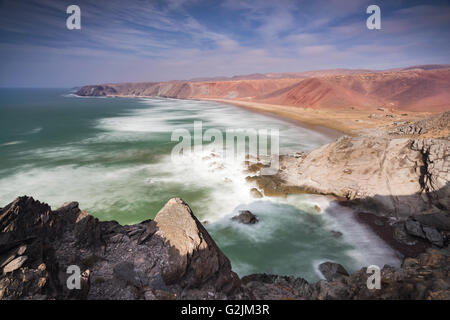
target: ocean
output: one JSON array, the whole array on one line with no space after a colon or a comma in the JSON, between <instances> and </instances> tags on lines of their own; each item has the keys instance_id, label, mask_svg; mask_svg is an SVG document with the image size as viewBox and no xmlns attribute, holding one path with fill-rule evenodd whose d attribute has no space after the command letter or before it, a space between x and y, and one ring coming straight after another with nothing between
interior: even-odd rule
<instances>
[{"instance_id":1,"label":"ocean","mask_svg":"<svg viewBox=\"0 0 450 320\"><path fill-rule=\"evenodd\" d=\"M322 278L317 268L322 261L334 261L340 263L351 272L374 263L381 267L385 264L399 265L399 257L365 227L354 222L348 208L340 207L325 196L311 195L292 195L285 198L253 198L249 191L253 186L247 183L244 160L225 161L207 146L202 150L193 152L186 161L172 162L171 153L178 141L171 141L172 132L177 129L186 129L193 133L194 121L201 121L203 130L216 129L224 132L228 129L258 129L277 128L280 133L280 150L281 154L309 151L333 140L332 136L290 122L221 103L205 101L147 98L112 98L78 97L70 93L68 89L0 89L0 207L5 206L18 196L27 195L49 204L55 209L65 202L78 201L81 208L101 220L115 220L122 224L131 224L153 218L170 198L179 197L188 203L200 221L209 221L205 226L219 246L230 259L234 270L241 276L254 273L266 273L299 276L313 282ZM251 210L260 220L256 225L243 225L231 220L241 210ZM339 238L333 231L342 232Z\"/></svg>"}]
</instances>

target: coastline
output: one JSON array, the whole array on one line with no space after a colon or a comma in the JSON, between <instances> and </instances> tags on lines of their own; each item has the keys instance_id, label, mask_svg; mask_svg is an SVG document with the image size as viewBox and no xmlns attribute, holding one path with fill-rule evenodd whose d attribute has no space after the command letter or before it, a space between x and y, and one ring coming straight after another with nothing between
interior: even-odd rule
<instances>
[{"instance_id":1,"label":"coastline","mask_svg":"<svg viewBox=\"0 0 450 320\"><path fill-rule=\"evenodd\" d=\"M336 136L336 132L341 133L337 136L344 135L357 136L365 130L389 126L395 121L416 121L432 114L427 112L409 112L407 113L395 111L379 110L372 111L356 110L340 110L303 108L285 105L277 105L251 101L247 101L226 99L214 99L204 98L198 100L209 101L214 101L222 103L229 104L257 112L279 117L299 123L309 129L315 130L323 133L324 129L332 130Z\"/></svg>"},{"instance_id":2,"label":"coastline","mask_svg":"<svg viewBox=\"0 0 450 320\"><path fill-rule=\"evenodd\" d=\"M182 99L157 96L133 95L120 95L107 95L102 97L120 98L165 99L185 100L212 101L235 106L281 119L320 133L335 139L343 135L356 136L366 132L390 127L397 122L402 123L414 122L427 117L436 113L428 112L405 112L380 108L373 110L357 110L352 108L344 109L321 109L307 108L284 105L269 104L255 101L247 101L230 99L210 98L186 98Z\"/></svg>"}]
</instances>

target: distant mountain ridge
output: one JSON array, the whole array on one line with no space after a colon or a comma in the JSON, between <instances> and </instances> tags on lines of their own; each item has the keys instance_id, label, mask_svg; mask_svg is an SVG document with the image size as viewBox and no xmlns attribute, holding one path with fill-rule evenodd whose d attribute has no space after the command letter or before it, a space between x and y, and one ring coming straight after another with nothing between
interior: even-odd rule
<instances>
[{"instance_id":1,"label":"distant mountain ridge","mask_svg":"<svg viewBox=\"0 0 450 320\"><path fill-rule=\"evenodd\" d=\"M450 110L450 65L422 65L403 68L378 71L359 69L338 69L283 73L274 73L243 75L229 78L224 77L212 78L199 78L183 81L107 84L84 86L78 90L77 94L81 96L121 96L144 97L161 97L185 99L226 99L259 102L280 105L324 109L343 109L370 110L382 107L399 110L439 112Z\"/></svg>"}]
</instances>

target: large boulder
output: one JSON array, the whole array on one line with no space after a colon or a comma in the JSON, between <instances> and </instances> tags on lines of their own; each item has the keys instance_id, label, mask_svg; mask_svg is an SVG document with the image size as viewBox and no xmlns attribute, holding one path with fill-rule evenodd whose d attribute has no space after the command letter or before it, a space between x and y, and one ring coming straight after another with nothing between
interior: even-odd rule
<instances>
[{"instance_id":1,"label":"large boulder","mask_svg":"<svg viewBox=\"0 0 450 320\"><path fill-rule=\"evenodd\" d=\"M236 221L240 223L247 224L255 224L260 221L258 219L252 212L251 212L247 210L241 210L243 211L239 211L239 215L232 217L232 220Z\"/></svg>"},{"instance_id":2,"label":"large boulder","mask_svg":"<svg viewBox=\"0 0 450 320\"><path fill-rule=\"evenodd\" d=\"M163 263L162 274L163 278L167 284L177 283L178 282L185 286L196 287L202 283L211 280L218 289L224 289L228 292L240 284L237 275L231 271L231 265L228 259L217 246L201 223L196 219L188 205L178 198L173 198L159 211L155 218L157 230L155 235L161 237L168 248L168 260Z\"/></svg>"}]
</instances>

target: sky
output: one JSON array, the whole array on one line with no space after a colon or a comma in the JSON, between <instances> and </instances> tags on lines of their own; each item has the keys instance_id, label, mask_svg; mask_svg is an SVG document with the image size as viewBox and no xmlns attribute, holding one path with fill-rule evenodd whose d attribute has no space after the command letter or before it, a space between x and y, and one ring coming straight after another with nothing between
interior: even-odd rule
<instances>
[{"instance_id":1,"label":"sky","mask_svg":"<svg viewBox=\"0 0 450 320\"><path fill-rule=\"evenodd\" d=\"M344 68L384 69L424 64L450 64L450 1L352 0L268 0L262 1L252 0L175 0L161 1L129 0L125 1L113 0L0 0L0 87L72 87L90 84L124 82L182 80L200 77L227 76L257 73L280 72L295 72L311 70ZM66 28L67 7L74 4L81 8L81 30L70 30ZM381 8L381 30L370 30L366 27L367 7L374 4Z\"/></svg>"}]
</instances>

